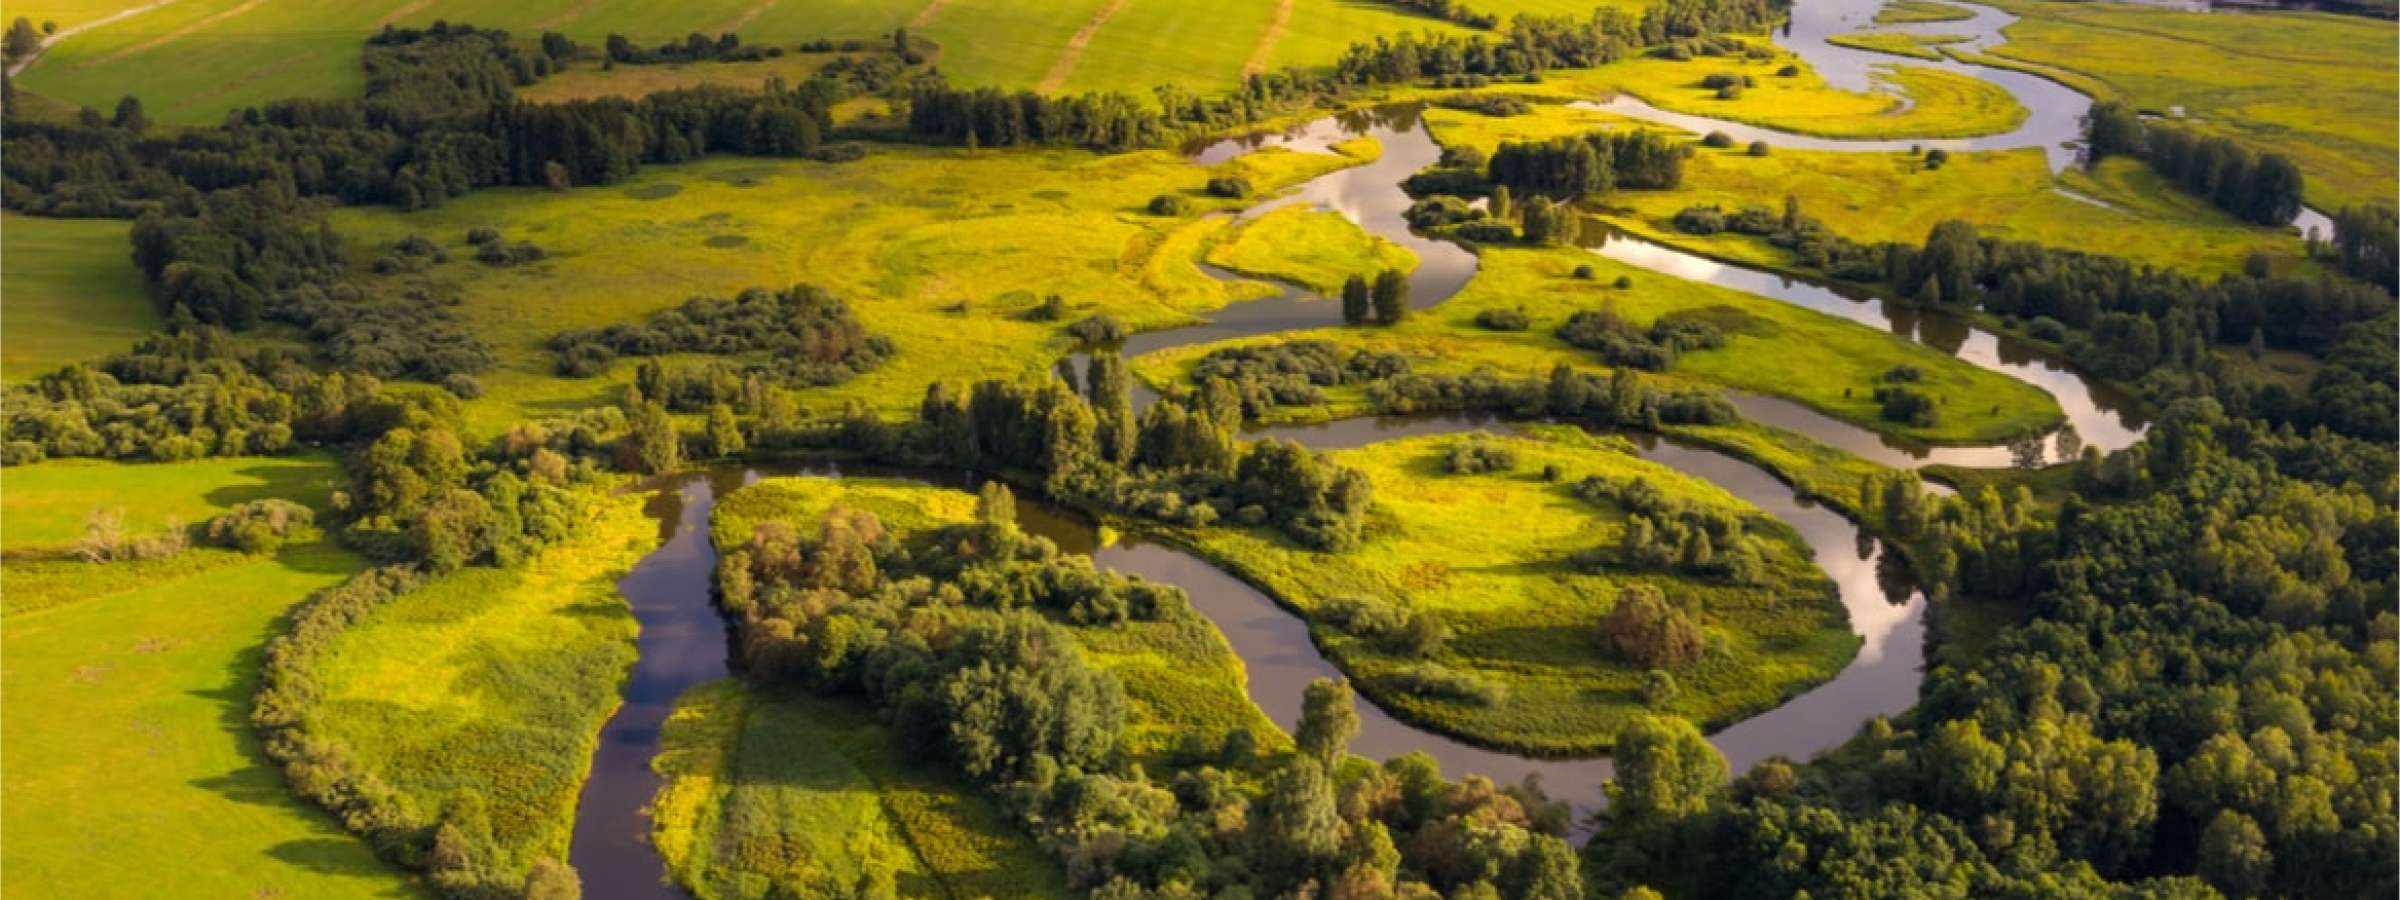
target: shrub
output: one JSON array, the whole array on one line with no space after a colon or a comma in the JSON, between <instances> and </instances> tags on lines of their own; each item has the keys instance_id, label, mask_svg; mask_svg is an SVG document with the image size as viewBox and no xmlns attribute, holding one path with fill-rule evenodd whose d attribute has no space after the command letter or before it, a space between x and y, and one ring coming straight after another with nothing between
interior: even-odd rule
<instances>
[{"instance_id":1,"label":"shrub","mask_svg":"<svg viewBox=\"0 0 2400 900\"><path fill-rule=\"evenodd\" d=\"M1732 100L1739 99L1742 95L1743 88L1737 84L1722 86L1716 90L1715 97L1720 100Z\"/></svg>"},{"instance_id":2,"label":"shrub","mask_svg":"<svg viewBox=\"0 0 2400 900\"><path fill-rule=\"evenodd\" d=\"M1478 706L1490 706L1502 701L1506 695L1505 687L1468 673L1459 672L1431 663L1419 663L1401 669L1383 677L1382 681L1392 690L1430 698L1451 700Z\"/></svg>"},{"instance_id":3,"label":"shrub","mask_svg":"<svg viewBox=\"0 0 2400 900\"><path fill-rule=\"evenodd\" d=\"M2035 339L2052 342L2064 341L2068 336L2068 329L2063 323L2047 316L2036 316L2027 326L2027 333Z\"/></svg>"},{"instance_id":4,"label":"shrub","mask_svg":"<svg viewBox=\"0 0 2400 900\"><path fill-rule=\"evenodd\" d=\"M1613 286L1618 289L1630 289L1633 285L1633 281L1629 275L1619 275L1613 282Z\"/></svg>"},{"instance_id":5,"label":"shrub","mask_svg":"<svg viewBox=\"0 0 2400 900\"><path fill-rule=\"evenodd\" d=\"M206 527L206 537L212 543L251 554L270 553L309 530L314 523L314 512L306 506L277 498L269 498L246 503L209 521Z\"/></svg>"},{"instance_id":6,"label":"shrub","mask_svg":"<svg viewBox=\"0 0 2400 900\"><path fill-rule=\"evenodd\" d=\"M1758 140L1751 143L1748 148L1747 152L1749 156L1756 157L1765 157L1771 155L1771 149L1769 144L1762 140Z\"/></svg>"},{"instance_id":7,"label":"shrub","mask_svg":"<svg viewBox=\"0 0 2400 900\"><path fill-rule=\"evenodd\" d=\"M1923 380L1923 371L1912 365L1901 364L1893 366L1881 376L1884 381L1892 383L1915 383Z\"/></svg>"},{"instance_id":8,"label":"shrub","mask_svg":"<svg viewBox=\"0 0 2400 900\"><path fill-rule=\"evenodd\" d=\"M1780 77L1796 77L1799 73L1799 68L1793 64L1788 64L1779 68L1775 74Z\"/></svg>"},{"instance_id":9,"label":"shrub","mask_svg":"<svg viewBox=\"0 0 2400 900\"><path fill-rule=\"evenodd\" d=\"M472 400L480 398L483 394L483 388L474 376L464 373L452 373L444 378L441 382L443 389L462 400Z\"/></svg>"},{"instance_id":10,"label":"shrub","mask_svg":"<svg viewBox=\"0 0 2400 900\"><path fill-rule=\"evenodd\" d=\"M1150 200L1147 208L1152 215L1172 217L1186 215L1191 209L1193 204L1184 196L1173 194L1160 194Z\"/></svg>"},{"instance_id":11,"label":"shrub","mask_svg":"<svg viewBox=\"0 0 2400 900\"><path fill-rule=\"evenodd\" d=\"M1678 211L1673 218L1672 225L1678 231L1689 234L1710 235L1726 230L1725 216L1720 208L1714 205L1694 205Z\"/></svg>"},{"instance_id":12,"label":"shrub","mask_svg":"<svg viewBox=\"0 0 2400 900\"><path fill-rule=\"evenodd\" d=\"M1487 309L1478 313L1475 319L1477 325L1487 330L1509 332L1519 332L1527 330L1530 322L1522 309Z\"/></svg>"},{"instance_id":13,"label":"shrub","mask_svg":"<svg viewBox=\"0 0 2400 900\"><path fill-rule=\"evenodd\" d=\"M1239 176L1212 177L1206 184L1206 192L1212 196L1230 199L1246 199L1254 194L1254 187L1247 179Z\"/></svg>"},{"instance_id":14,"label":"shrub","mask_svg":"<svg viewBox=\"0 0 2400 900\"><path fill-rule=\"evenodd\" d=\"M1728 134L1721 131L1712 131L1702 138L1702 145L1712 148L1722 149L1733 147L1736 141Z\"/></svg>"},{"instance_id":15,"label":"shrub","mask_svg":"<svg viewBox=\"0 0 2400 900\"><path fill-rule=\"evenodd\" d=\"M1650 666L1671 667L1697 659L1705 650L1705 636L1699 623L1684 611L1669 604L1657 588L1645 585L1630 585L1622 590L1616 604L1601 621L1599 631L1602 643L1611 652L1621 658Z\"/></svg>"},{"instance_id":16,"label":"shrub","mask_svg":"<svg viewBox=\"0 0 2400 900\"><path fill-rule=\"evenodd\" d=\"M478 246L498 242L501 237L500 232L495 228L487 226L477 226L469 229L466 235L467 243Z\"/></svg>"},{"instance_id":17,"label":"shrub","mask_svg":"<svg viewBox=\"0 0 2400 900\"><path fill-rule=\"evenodd\" d=\"M1505 445L1488 442L1480 438L1473 438L1456 443L1450 448L1445 461L1446 470L1453 474L1473 474L1489 472L1502 472L1514 470L1517 460L1514 451Z\"/></svg>"},{"instance_id":18,"label":"shrub","mask_svg":"<svg viewBox=\"0 0 2400 900\"><path fill-rule=\"evenodd\" d=\"M1948 162L1950 155L1946 149L1937 147L1927 152L1925 156L1925 164L1928 169L1939 169Z\"/></svg>"},{"instance_id":19,"label":"shrub","mask_svg":"<svg viewBox=\"0 0 2400 900\"><path fill-rule=\"evenodd\" d=\"M1662 669L1654 668L1645 673L1640 689L1641 698L1645 706L1655 709L1664 708L1673 702L1679 692L1678 684L1670 673Z\"/></svg>"},{"instance_id":20,"label":"shrub","mask_svg":"<svg viewBox=\"0 0 2400 900\"><path fill-rule=\"evenodd\" d=\"M1068 326L1069 333L1088 344L1113 344L1125 340L1130 334L1129 330L1123 323L1111 316L1104 313L1089 316Z\"/></svg>"}]
</instances>

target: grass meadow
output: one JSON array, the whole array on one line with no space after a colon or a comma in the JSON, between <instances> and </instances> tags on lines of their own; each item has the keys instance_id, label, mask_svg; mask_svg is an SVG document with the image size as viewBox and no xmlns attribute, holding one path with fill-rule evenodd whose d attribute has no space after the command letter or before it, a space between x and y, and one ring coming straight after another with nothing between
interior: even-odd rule
<instances>
[{"instance_id":1,"label":"grass meadow","mask_svg":"<svg viewBox=\"0 0 2400 900\"><path fill-rule=\"evenodd\" d=\"M8 261L0 273L0 316L7 324L0 332L0 378L10 382L25 381L73 362L84 361L119 352L161 326L161 320L130 260L129 223L123 221L41 218L12 215L0 216L0 257Z\"/></svg>"},{"instance_id":2,"label":"grass meadow","mask_svg":"<svg viewBox=\"0 0 2400 900\"><path fill-rule=\"evenodd\" d=\"M2179 106L2192 127L2232 137L2257 150L2286 153L2304 170L2309 203L2330 210L2349 204L2392 203L2400 185L2392 160L2400 153L2400 71L2392 66L2394 33L2390 22L2361 16L2287 12L2186 13L2127 3L2073 3L2044 0L1997 0L1994 5L2024 18L2007 29L2008 42L1991 51L1999 57L2082 74L2076 87L2164 114Z\"/></svg>"},{"instance_id":3,"label":"grass meadow","mask_svg":"<svg viewBox=\"0 0 2400 900\"><path fill-rule=\"evenodd\" d=\"M143 465L48 463L9 469L0 508L7 560L5 612L0 614L0 690L9 706L0 723L1 828L10 837L0 850L12 897L126 897L125 867L134 851L146 885L176 896L357 898L418 896L412 886L327 816L295 799L257 745L247 719L262 647L291 605L363 568L363 560L326 542L298 543L266 557L198 547L163 561L93 564L63 559L63 545L80 534L83 515L94 505L125 508L129 531L155 532L171 514L193 521L251 498L278 496L320 506L339 474L325 456Z\"/></svg>"},{"instance_id":4,"label":"grass meadow","mask_svg":"<svg viewBox=\"0 0 2400 900\"><path fill-rule=\"evenodd\" d=\"M1965 35L1919 34L1903 32L1879 32L1867 31L1829 36L1826 41L1832 44L1938 62L1945 57L1939 46L1969 40Z\"/></svg>"},{"instance_id":5,"label":"grass meadow","mask_svg":"<svg viewBox=\"0 0 2400 900\"><path fill-rule=\"evenodd\" d=\"M1834 87L1795 56L1778 50L1770 60L1700 57L1685 62L1644 56L1588 70L1568 70L1546 75L1544 84L1525 86L1525 92L1583 100L1621 91L1663 109L1822 137L1876 139L1968 137L2004 133L2019 126L2030 113L2000 87L1969 76L1899 62L1881 68L1879 89L1860 93ZM1701 83L1710 74L1748 75L1755 82L1735 98L1725 99ZM1775 74L1784 65L1797 66L1798 74L1786 77Z\"/></svg>"},{"instance_id":6,"label":"grass meadow","mask_svg":"<svg viewBox=\"0 0 2400 900\"><path fill-rule=\"evenodd\" d=\"M1987 443L2054 426L2063 415L2054 399L2035 387L1889 333L1770 299L1654 273L1574 248L1483 247L1481 271L1458 296L1389 327L1337 327L1163 350L1134 360L1136 374L1155 386L1182 380L1201 357L1217 347L1305 339L1330 340L1351 348L1403 354L1425 371L1461 371L1481 367L1516 376L1541 376L1560 363L1584 369L1602 368L1594 353L1569 346L1552 334L1572 313L1613 303L1628 320L1642 324L1669 313L1698 314L1717 324L1729 340L1724 348L1687 353L1657 382L1716 385L1782 396L1862 426L1933 442ZM1883 421L1871 393L1885 371L1906 363L1925 373L1918 387L1936 398L1940 419L1929 429ZM1495 332L1476 325L1476 314L1489 309L1517 309L1530 321L1525 331ZM1364 412L1356 390L1327 392L1338 401L1332 413ZM1632 280L1628 289L1612 286L1619 275ZM1589 266L1593 277L1577 278L1574 270Z\"/></svg>"},{"instance_id":7,"label":"grass meadow","mask_svg":"<svg viewBox=\"0 0 2400 900\"><path fill-rule=\"evenodd\" d=\"M625 494L599 501L574 537L513 568L470 567L443 575L377 609L342 633L317 674L323 695L308 713L310 731L348 743L362 767L384 779L429 819L447 811L481 807L501 855L496 864L520 876L539 856L565 860L578 796L602 725L618 704L620 687L635 657L636 622L614 583L657 540L656 525L640 513L640 497Z\"/></svg>"},{"instance_id":8,"label":"grass meadow","mask_svg":"<svg viewBox=\"0 0 2400 900\"><path fill-rule=\"evenodd\" d=\"M887 872L902 895L966 898L1064 896L1064 879L1057 863L970 783L937 767L906 764L895 737L858 704L781 690L755 690L735 680L721 680L688 690L667 722L655 767L666 782L653 808L653 838L675 879L700 900L778 896L776 885L856 885Z\"/></svg>"},{"instance_id":9,"label":"grass meadow","mask_svg":"<svg viewBox=\"0 0 2400 900\"><path fill-rule=\"evenodd\" d=\"M1267 192L1354 163L1358 157L1274 150L1206 168L1158 151L1104 156L1078 151L981 152L878 146L865 159L843 164L735 159L653 168L626 184L556 193L535 189L489 189L419 214L349 207L335 216L360 270L392 240L419 233L452 247L453 261L412 276L359 276L377 290L420 284L461 298L460 314L499 352L501 366L480 376L489 394L468 408L470 426L486 434L563 409L613 403L633 364L592 379L561 379L543 342L561 330L632 321L700 294L727 296L744 288L816 283L848 301L872 331L892 337L900 352L877 370L837 387L808 392L807 403L824 412L855 398L891 414L914 408L928 383L1036 375L1075 343L1064 328L1087 314L1106 312L1139 329L1179 326L1237 299L1273 292L1266 285L1219 282L1192 264L1224 222L1203 214L1235 206L1201 191L1211 175L1240 175ZM463 240L467 229L480 224L545 247L550 258L529 266L494 268L473 261ZM1198 211L1182 217L1154 216L1145 206L1165 192L1188 196ZM1036 321L1029 315L1050 292L1062 295L1072 312L1062 321Z\"/></svg>"},{"instance_id":10,"label":"grass meadow","mask_svg":"<svg viewBox=\"0 0 2400 900\"><path fill-rule=\"evenodd\" d=\"M1332 454L1336 460L1364 471L1374 481L1376 505L1364 545L1352 553L1308 552L1265 530L1211 529L1185 535L1203 554L1261 585L1312 621L1315 639L1376 702L1412 720L1484 743L1549 755L1604 751L1624 718L1646 710L1638 690L1647 667L1611 658L1597 644L1597 624L1628 583L1656 585L1670 598L1700 603L1712 642L1708 655L1673 672L1683 690L1667 709L1706 726L1722 725L1762 710L1840 670L1857 648L1840 606L1797 534L1712 484L1639 459L1605 439L1558 427L1532 437L1452 435L1405 439ZM1575 498L1570 486L1588 475L1622 483L1640 477L1680 500L1737 513L1770 548L1768 581L1756 587L1618 568L1587 572L1570 561L1580 550L1615 546L1624 529L1624 510ZM1505 697L1487 706L1425 696L1395 687L1388 678L1415 663L1320 621L1327 600L1364 596L1411 607L1448 625L1456 635L1428 661L1505 688ZM1519 460L1511 472L1451 474L1443 463L1452 445L1475 439L1506 446ZM1546 466L1558 466L1563 478L1549 482L1540 474Z\"/></svg>"},{"instance_id":11,"label":"grass meadow","mask_svg":"<svg viewBox=\"0 0 2400 900\"><path fill-rule=\"evenodd\" d=\"M1176 736L1188 732L1217 736L1235 727L1248 728L1266 747L1282 742L1281 733L1247 697L1245 669L1211 621L1188 609L1178 615L1151 622L1129 622L1110 627L1070 627L1092 663L1118 676L1126 690L1130 711L1126 731L1129 753L1154 767L1162 765ZM904 480L860 478L834 479L806 476L770 478L722 498L715 512L711 538L722 548L740 544L760 520L778 519L799 523L804 534L836 503L873 512L894 534L972 520L976 496L963 491Z\"/></svg>"},{"instance_id":12,"label":"grass meadow","mask_svg":"<svg viewBox=\"0 0 2400 900\"><path fill-rule=\"evenodd\" d=\"M1941 168L1929 168L1918 154L1780 150L1767 157L1751 157L1741 148L1695 148L1676 191L1618 191L1597 205L1611 222L1653 239L1756 265L1788 265L1788 253L1755 237L1726 233L1702 237L1673 230L1673 215L1687 206L1713 204L1730 211L1755 203L1779 209L1783 196L1798 198L1805 212L1852 240L1920 242L1939 221L1956 218L1972 221L1986 234L2117 255L2140 262L2181 268L2205 276L2240 270L2250 253L2264 253L2283 271L2314 270L2300 238L2287 228L2249 224L2173 187L2136 159L2110 159L2093 168L2075 167L2053 176L2040 149L1955 152ZM1502 118L1449 109L1428 109L1427 121L1444 144L1477 146L1488 152L1504 141L1535 140L1605 128L1658 127L1598 110L1540 104L1531 114Z\"/></svg>"},{"instance_id":13,"label":"grass meadow","mask_svg":"<svg viewBox=\"0 0 2400 900\"><path fill-rule=\"evenodd\" d=\"M1356 275L1370 280L1382 270L1414 271L1419 261L1411 251L1377 235L1367 233L1339 212L1293 206L1279 209L1233 227L1207 252L1207 262L1242 274L1291 283L1328 296L1338 296L1345 280Z\"/></svg>"}]
</instances>

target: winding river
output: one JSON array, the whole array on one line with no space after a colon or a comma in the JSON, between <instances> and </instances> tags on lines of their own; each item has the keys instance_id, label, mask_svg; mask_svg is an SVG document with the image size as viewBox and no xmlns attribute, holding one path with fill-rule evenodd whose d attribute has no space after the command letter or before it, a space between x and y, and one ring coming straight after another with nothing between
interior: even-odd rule
<instances>
[{"instance_id":1,"label":"winding river","mask_svg":"<svg viewBox=\"0 0 2400 900\"><path fill-rule=\"evenodd\" d=\"M649 768L667 710L683 689L726 674L727 633L709 598L714 555L707 538L708 515L718 494L757 477L754 470L723 470L664 479L647 486L664 543L619 582L641 624L640 653L621 708L604 729L577 819L571 859L592 897L680 898L647 840L646 807L660 784ZM1646 459L1710 480L1796 529L1836 585L1862 649L1834 679L1710 736L1737 771L1769 756L1807 757L1845 741L1868 718L1901 712L1915 702L1924 654L1924 598L1888 571L1880 544L1844 517L1807 500L1763 469L1712 450L1631 434ZM2139 440L2148 423L2132 398L2088 380L2052 353L1949 315L1911 310L1856 290L1710 260L1654 243L1600 231L1591 251L1652 271L1756 294L1877 327L2040 387L2057 398L2084 444L2113 450ZM1463 246L1411 233L1401 215L1411 201L1398 184L1441 154L1413 108L1384 108L1325 118L1282 133L1249 135L1192 148L1195 161L1210 165L1268 145L1318 153L1351 136L1374 136L1384 148L1378 161L1327 174L1237 214L1244 219L1298 203L1333 210L1416 253L1421 264L1411 278L1413 306L1432 307L1460 291L1476 272L1478 258ZM1177 547L1133 538L1106 547L1080 518L1024 497L1019 503L1021 524L1113 570L1178 585L1218 627L1247 667L1249 696L1287 729L1299 721L1301 689L1313 678L1340 674L1312 643L1305 623L1252 586ZM2087 98L2046 79L2001 69L1947 61L1936 65L2004 86L2034 114L2009 134L1958 141L1831 141L1662 111L1623 96L1603 106L1609 111L1694 131L1716 130L1786 146L1889 151L1917 144L1975 149L2042 146L2056 168L2070 161ZM1377 759L1424 750L1450 775L1482 774L1504 783L1535 775L1553 795L1591 810L1610 771L1607 760L1540 760L1477 747L1403 723L1371 703L1360 703L1362 726L1352 750ZM2008 466L2015 455L2009 447L1933 447L1892 439L1781 398L1737 392L1730 395L1747 417L1805 434L1885 465ZM1127 356L1230 338L1327 326L1339 320L1336 305L1289 287L1272 298L1229 306L1206 324L1136 335L1122 349ZM1799 54L1837 85L1861 90L1888 56L1827 44L1824 37L1866 27L1882 0L1801 0L1777 42ZM1457 432L1493 424L1474 416L1362 419L1258 431L1329 451L1412 435ZM1969 48L1990 46L2013 16L1965 2L1976 19L1908 28L1973 35ZM873 471L972 488L971 473ZM1240 276L1202 265L1215 278Z\"/></svg>"}]
</instances>

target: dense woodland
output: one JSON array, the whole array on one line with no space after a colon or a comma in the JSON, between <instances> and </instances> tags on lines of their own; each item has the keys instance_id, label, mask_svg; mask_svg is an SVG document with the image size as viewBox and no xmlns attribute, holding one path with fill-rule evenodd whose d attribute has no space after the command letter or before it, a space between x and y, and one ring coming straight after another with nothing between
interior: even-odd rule
<instances>
[{"instance_id":1,"label":"dense woodland","mask_svg":"<svg viewBox=\"0 0 2400 900\"><path fill-rule=\"evenodd\" d=\"M2230 138L2200 134L2190 130L2159 123L2144 122L2132 108L2120 102L2108 101L2094 104L2086 119L2087 152L2093 161L2112 155L2136 156L2189 191L2250 222L2267 225L2289 224L2301 209L2303 178L2298 166L2288 157L2274 153L2258 154Z\"/></svg>"}]
</instances>

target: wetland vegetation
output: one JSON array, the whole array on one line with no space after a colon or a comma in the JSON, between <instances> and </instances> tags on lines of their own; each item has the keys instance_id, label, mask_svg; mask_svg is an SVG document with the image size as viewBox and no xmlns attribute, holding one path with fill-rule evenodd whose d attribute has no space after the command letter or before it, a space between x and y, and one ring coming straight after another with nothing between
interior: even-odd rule
<instances>
[{"instance_id":1,"label":"wetland vegetation","mask_svg":"<svg viewBox=\"0 0 2400 900\"><path fill-rule=\"evenodd\" d=\"M277 4L246 0L39 0L11 10L0 96L0 522L3 864L20 892L50 896L1449 898L1990 895L2365 896L2393 893L2396 611L2395 66L2388 10L2236 11L2045 0L1258 0L1240 3L938 0Z\"/></svg>"}]
</instances>

